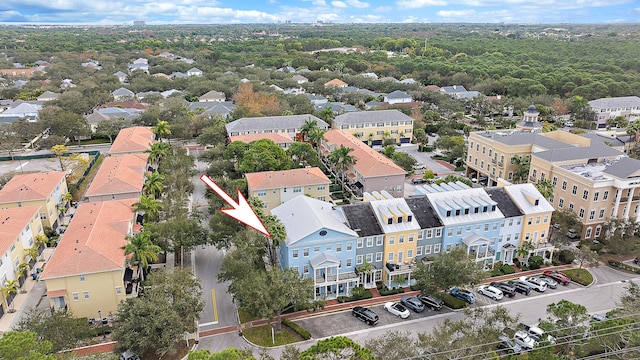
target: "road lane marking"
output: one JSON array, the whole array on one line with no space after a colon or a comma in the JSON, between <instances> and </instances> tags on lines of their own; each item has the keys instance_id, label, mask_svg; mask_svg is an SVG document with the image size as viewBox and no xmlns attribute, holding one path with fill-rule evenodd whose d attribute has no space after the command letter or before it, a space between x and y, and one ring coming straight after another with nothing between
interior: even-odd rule
<instances>
[{"instance_id":1,"label":"road lane marking","mask_svg":"<svg viewBox=\"0 0 640 360\"><path fill-rule=\"evenodd\" d=\"M212 288L211 292L212 298L213 312L214 318L214 322L217 323L218 321L218 317L216 300L215 289Z\"/></svg>"}]
</instances>

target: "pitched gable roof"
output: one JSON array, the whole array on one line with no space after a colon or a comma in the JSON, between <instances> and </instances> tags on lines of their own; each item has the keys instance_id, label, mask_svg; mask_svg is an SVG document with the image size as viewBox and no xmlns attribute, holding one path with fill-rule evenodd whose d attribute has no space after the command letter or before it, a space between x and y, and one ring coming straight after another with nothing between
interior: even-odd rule
<instances>
[{"instance_id":1,"label":"pitched gable roof","mask_svg":"<svg viewBox=\"0 0 640 360\"><path fill-rule=\"evenodd\" d=\"M247 180L248 186L251 190L271 189L285 187L301 186L323 184L331 184L329 178L317 167L313 167L311 168L305 168L276 171L268 171L251 173L247 173L245 176Z\"/></svg>"},{"instance_id":2,"label":"pitched gable roof","mask_svg":"<svg viewBox=\"0 0 640 360\"><path fill-rule=\"evenodd\" d=\"M341 87L345 87L349 85L345 82L339 79L334 79L325 83L324 86L330 86Z\"/></svg>"},{"instance_id":3,"label":"pitched gable roof","mask_svg":"<svg viewBox=\"0 0 640 360\"><path fill-rule=\"evenodd\" d=\"M208 100L210 99L215 100L221 99L222 101L226 100L226 96L224 92L220 92L213 90L212 90L208 92L199 97L199 101Z\"/></svg>"},{"instance_id":4,"label":"pitched gable roof","mask_svg":"<svg viewBox=\"0 0 640 360\"><path fill-rule=\"evenodd\" d=\"M357 237L358 235L345 224L341 212L334 210L332 204L305 196L301 195L282 204L270 211L271 213L280 219L286 230L287 236L285 243L290 246L321 229L329 229L338 232L343 233L348 236Z\"/></svg>"},{"instance_id":5,"label":"pitched gable roof","mask_svg":"<svg viewBox=\"0 0 640 360\"><path fill-rule=\"evenodd\" d=\"M147 161L149 154L129 154L115 155L107 157L105 159L89 187L86 193L86 197L105 195L118 194L136 192L141 192L144 182L144 175L146 171Z\"/></svg>"},{"instance_id":6,"label":"pitched gable roof","mask_svg":"<svg viewBox=\"0 0 640 360\"><path fill-rule=\"evenodd\" d=\"M8 209L0 209L0 255L5 254L15 240L19 238L23 230L36 215L38 217L40 206L31 206ZM35 229L31 229L36 236Z\"/></svg>"},{"instance_id":7,"label":"pitched gable roof","mask_svg":"<svg viewBox=\"0 0 640 360\"><path fill-rule=\"evenodd\" d=\"M117 270L123 268L125 263L125 256L123 248L127 243L126 236L130 234L133 221L133 214L132 205L137 199L120 200L100 202L80 203L72 221L61 238L40 278L44 280L68 276Z\"/></svg>"},{"instance_id":8,"label":"pitched gable roof","mask_svg":"<svg viewBox=\"0 0 640 360\"><path fill-rule=\"evenodd\" d=\"M46 173L35 173L15 175L0 191L0 203L4 203L20 201L28 201L45 199L53 193L56 187L65 177L65 172L48 172Z\"/></svg>"},{"instance_id":9,"label":"pitched gable roof","mask_svg":"<svg viewBox=\"0 0 640 360\"><path fill-rule=\"evenodd\" d=\"M111 146L110 151L111 154L137 152L143 152L149 150L154 139L152 128L148 127L129 127L121 130Z\"/></svg>"},{"instance_id":10,"label":"pitched gable roof","mask_svg":"<svg viewBox=\"0 0 640 360\"><path fill-rule=\"evenodd\" d=\"M349 112L335 117L334 123L338 125L349 124L376 123L380 122L399 121L411 121L415 120L396 109L390 109L388 110L379 110L367 111Z\"/></svg>"},{"instance_id":11,"label":"pitched gable roof","mask_svg":"<svg viewBox=\"0 0 640 360\"><path fill-rule=\"evenodd\" d=\"M230 142L239 141L249 144L250 143L257 140L266 139L272 140L276 144L289 144L294 142L291 137L285 134L281 133L275 133L266 133L250 134L234 136L229 137Z\"/></svg>"},{"instance_id":12,"label":"pitched gable roof","mask_svg":"<svg viewBox=\"0 0 640 360\"><path fill-rule=\"evenodd\" d=\"M352 148L354 150L349 154L357 160L353 167L360 174L365 177L375 177L393 175L403 175L407 173L406 171L397 165L391 160L373 149L349 133L344 132L340 130L333 129L328 131L324 134L325 140L323 143L331 149L343 145L348 148Z\"/></svg>"},{"instance_id":13,"label":"pitched gable roof","mask_svg":"<svg viewBox=\"0 0 640 360\"><path fill-rule=\"evenodd\" d=\"M318 126L322 129L328 129L330 125L313 115L307 114L302 114L300 115L274 116L262 117L242 118L225 125L228 133L247 131L272 130L279 131L283 129L288 129L293 128L298 129L308 120L315 120Z\"/></svg>"},{"instance_id":14,"label":"pitched gable roof","mask_svg":"<svg viewBox=\"0 0 640 360\"><path fill-rule=\"evenodd\" d=\"M112 93L113 96L129 96L133 97L135 94L130 90L123 87L120 88L115 90Z\"/></svg>"}]
</instances>

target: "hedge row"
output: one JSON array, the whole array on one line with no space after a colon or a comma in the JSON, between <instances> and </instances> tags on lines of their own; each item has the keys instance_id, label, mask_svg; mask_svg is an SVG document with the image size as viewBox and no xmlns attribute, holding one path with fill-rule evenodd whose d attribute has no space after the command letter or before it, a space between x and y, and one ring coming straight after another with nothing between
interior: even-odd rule
<instances>
[{"instance_id":1,"label":"hedge row","mask_svg":"<svg viewBox=\"0 0 640 360\"><path fill-rule=\"evenodd\" d=\"M639 274L640 274L640 268L633 266L617 261L613 260L609 260L608 262L609 266L610 266L621 269Z\"/></svg>"},{"instance_id":2,"label":"hedge row","mask_svg":"<svg viewBox=\"0 0 640 360\"><path fill-rule=\"evenodd\" d=\"M340 304L341 303L356 301L360 300L373 298L373 295L370 289L365 289L362 294L362 295L353 294L352 296L348 297L342 296L338 296L337 300Z\"/></svg>"},{"instance_id":3,"label":"hedge row","mask_svg":"<svg viewBox=\"0 0 640 360\"><path fill-rule=\"evenodd\" d=\"M381 296L385 296L397 294L402 293L404 293L404 288L399 288L387 289L386 287L378 290Z\"/></svg>"},{"instance_id":4,"label":"hedge row","mask_svg":"<svg viewBox=\"0 0 640 360\"><path fill-rule=\"evenodd\" d=\"M282 319L282 324L283 324L299 335L305 340L307 340L311 339L311 335L310 332L304 329L295 323L287 319Z\"/></svg>"},{"instance_id":5,"label":"hedge row","mask_svg":"<svg viewBox=\"0 0 640 360\"><path fill-rule=\"evenodd\" d=\"M436 293L433 295L444 301L445 305L450 308L453 309L460 309L465 307L469 304L468 303L453 296L447 293Z\"/></svg>"}]
</instances>

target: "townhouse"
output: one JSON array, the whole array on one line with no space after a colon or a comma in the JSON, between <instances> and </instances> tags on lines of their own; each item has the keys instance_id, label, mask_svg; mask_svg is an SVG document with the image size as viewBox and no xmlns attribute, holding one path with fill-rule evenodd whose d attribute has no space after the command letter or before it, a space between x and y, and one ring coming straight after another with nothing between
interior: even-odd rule
<instances>
[{"instance_id":1,"label":"townhouse","mask_svg":"<svg viewBox=\"0 0 640 360\"><path fill-rule=\"evenodd\" d=\"M225 125L229 137L241 135L267 133L281 133L289 135L293 140L298 136L302 127L307 120L315 121L320 129L325 130L329 129L329 124L320 119L315 116L307 114L301 115L274 116L264 117L242 118L229 123Z\"/></svg>"},{"instance_id":2,"label":"townhouse","mask_svg":"<svg viewBox=\"0 0 640 360\"><path fill-rule=\"evenodd\" d=\"M142 193L149 154L145 153L140 153L136 154L125 154L108 156L104 160L85 194L85 198L90 202L134 198L139 199Z\"/></svg>"},{"instance_id":3,"label":"townhouse","mask_svg":"<svg viewBox=\"0 0 640 360\"><path fill-rule=\"evenodd\" d=\"M127 243L126 237L133 234L134 216L132 205L138 199L127 199L110 201L80 203L73 219L58 244L40 276L45 283L51 310L70 310L75 317L96 318L99 312L106 315L117 310L118 304L129 296L138 296L132 287L133 272L127 265L124 247Z\"/></svg>"},{"instance_id":4,"label":"townhouse","mask_svg":"<svg viewBox=\"0 0 640 360\"><path fill-rule=\"evenodd\" d=\"M151 127L144 127L139 126L135 127L131 127L120 130L113 142L109 151L110 154L124 154L143 153L150 150L152 142L154 142L155 136Z\"/></svg>"},{"instance_id":5,"label":"townhouse","mask_svg":"<svg viewBox=\"0 0 640 360\"><path fill-rule=\"evenodd\" d=\"M637 120L640 115L640 97L636 96L627 96L625 97L602 98L589 101L588 104L595 113L597 118L598 128L606 128L606 120L620 116L626 117L630 121Z\"/></svg>"},{"instance_id":6,"label":"townhouse","mask_svg":"<svg viewBox=\"0 0 640 360\"><path fill-rule=\"evenodd\" d=\"M330 199L330 194L329 189L331 182L329 178L322 172L320 168L314 167L310 168L304 168L287 170L250 173L244 174L247 181L249 197L256 197L262 201L266 211L270 211L276 207L300 195L311 197L322 201L326 201Z\"/></svg>"},{"instance_id":7,"label":"townhouse","mask_svg":"<svg viewBox=\"0 0 640 360\"><path fill-rule=\"evenodd\" d=\"M518 206L514 202L504 186L500 186L485 189L490 198L496 202L498 207L504 216L501 226L500 233L497 244L493 244L496 251L495 260L511 265L514 263L514 259L518 257L518 250L522 244L521 234L523 234L523 223L524 215Z\"/></svg>"},{"instance_id":8,"label":"townhouse","mask_svg":"<svg viewBox=\"0 0 640 360\"><path fill-rule=\"evenodd\" d=\"M316 299L321 298L331 299L340 296L350 296L352 288L359 285L359 277L355 272L355 245L358 234L347 226L339 211L335 210L332 204L305 196L299 196L271 210L272 214L278 217L287 231L287 236L284 243L280 245L278 253L281 268L292 268L300 272L303 277L312 278L314 285Z\"/></svg>"},{"instance_id":9,"label":"townhouse","mask_svg":"<svg viewBox=\"0 0 640 360\"><path fill-rule=\"evenodd\" d=\"M396 144L403 143L410 143L412 138L414 119L395 109L390 110L380 110L349 112L336 116L332 124L332 128L342 130L350 133L354 136L372 146L376 146L383 145L386 139L392 139Z\"/></svg>"},{"instance_id":10,"label":"townhouse","mask_svg":"<svg viewBox=\"0 0 640 360\"><path fill-rule=\"evenodd\" d=\"M42 222L40 218L40 207L35 205L18 208L6 209L0 209L0 283L3 288L6 284L6 281L18 280L20 286L23 285L28 274L19 272L19 265L23 263L35 264L35 260L26 255L25 249L29 249L34 245L36 236L40 235L44 237L44 230ZM17 293L7 295L2 293L3 300L0 309L0 317L9 310L9 307Z\"/></svg>"},{"instance_id":11,"label":"townhouse","mask_svg":"<svg viewBox=\"0 0 640 360\"><path fill-rule=\"evenodd\" d=\"M607 139L599 136L586 137L563 131L554 131L545 133L517 130L502 130L470 133L467 161L467 172L469 176L488 177L489 185L495 185L502 176L511 181L519 166L515 156L530 159L529 172L525 180L532 183L545 179L550 180L554 191L548 202L556 209L569 209L577 215L582 225L578 230L581 239L595 239L601 236L603 225L612 219L629 220L640 220L640 184L636 179L640 172L640 161L626 157L624 153L610 146Z\"/></svg>"},{"instance_id":12,"label":"townhouse","mask_svg":"<svg viewBox=\"0 0 640 360\"><path fill-rule=\"evenodd\" d=\"M295 140L289 136L285 134L281 133L261 133L259 134L252 134L233 136L229 137L229 142L240 141L247 144L257 140L266 139L272 140L275 144L285 149L289 148Z\"/></svg>"},{"instance_id":13,"label":"townhouse","mask_svg":"<svg viewBox=\"0 0 640 360\"><path fill-rule=\"evenodd\" d=\"M320 152L326 164L335 170L335 166L328 163L328 157L332 150L342 145L353 150L349 155L355 158L356 162L350 165L345 172L346 185L350 186L356 194L361 195L365 192L381 191L385 190L395 196L404 196L404 187L406 171L397 165L391 160L376 151L352 135L340 130L333 129L328 131L324 134L324 139L320 145Z\"/></svg>"},{"instance_id":14,"label":"townhouse","mask_svg":"<svg viewBox=\"0 0 640 360\"><path fill-rule=\"evenodd\" d=\"M57 230L63 211L67 209L69 205L69 201L66 194L70 193L69 192L67 185L65 172L48 172L44 173L32 173L15 175L0 191L0 209L10 209L36 205L39 209L39 215L42 222L43 226Z\"/></svg>"}]
</instances>

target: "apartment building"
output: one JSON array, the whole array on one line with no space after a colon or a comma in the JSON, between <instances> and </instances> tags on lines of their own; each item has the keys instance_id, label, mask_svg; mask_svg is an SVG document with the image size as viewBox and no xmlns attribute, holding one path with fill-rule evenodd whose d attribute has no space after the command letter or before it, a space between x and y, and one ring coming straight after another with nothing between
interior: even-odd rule
<instances>
[{"instance_id":1,"label":"apartment building","mask_svg":"<svg viewBox=\"0 0 640 360\"><path fill-rule=\"evenodd\" d=\"M134 198L139 199L142 193L149 154L145 153L138 153L136 154L126 154L109 156L105 158L88 189L84 195L89 201L103 201Z\"/></svg>"},{"instance_id":2,"label":"apartment building","mask_svg":"<svg viewBox=\"0 0 640 360\"><path fill-rule=\"evenodd\" d=\"M244 174L247 181L248 197L256 197L262 201L266 210L270 211L274 208L300 195L308 196L322 201L326 201L330 199L330 193L329 189L331 182L329 178L317 167L286 170L250 173Z\"/></svg>"},{"instance_id":3,"label":"apartment building","mask_svg":"<svg viewBox=\"0 0 640 360\"><path fill-rule=\"evenodd\" d=\"M155 136L151 127L143 127L140 126L136 127L131 127L120 130L111 147L109 153L112 154L124 154L141 153L150 150L152 142L154 142Z\"/></svg>"},{"instance_id":4,"label":"apartment building","mask_svg":"<svg viewBox=\"0 0 640 360\"><path fill-rule=\"evenodd\" d=\"M606 121L611 118L614 118L618 116L623 116L632 121L637 120L640 116L640 97L636 96L628 96L624 97L603 98L590 101L587 103L595 113L597 117L598 128L606 128Z\"/></svg>"},{"instance_id":5,"label":"apartment building","mask_svg":"<svg viewBox=\"0 0 640 360\"><path fill-rule=\"evenodd\" d=\"M382 191L387 191L393 195L401 197L404 196L404 185L407 172L385 156L377 152L349 133L339 130L333 129L326 132L320 147L321 154L327 164L327 158L332 150L342 145L353 150L350 154L357 160L346 171L345 177L349 186L353 189L356 194L360 195L365 192Z\"/></svg>"},{"instance_id":6,"label":"apartment building","mask_svg":"<svg viewBox=\"0 0 640 360\"><path fill-rule=\"evenodd\" d=\"M300 130L307 120L315 121L320 129L326 130L330 127L327 123L313 115L307 114L301 115L274 116L264 117L242 118L231 122L225 125L229 137L241 135L267 133L283 133L294 139L300 134Z\"/></svg>"},{"instance_id":7,"label":"apartment building","mask_svg":"<svg viewBox=\"0 0 640 360\"><path fill-rule=\"evenodd\" d=\"M69 201L62 196L69 192L67 185L65 172L47 172L45 173L32 173L15 175L0 191L0 209L9 209L37 205L39 209L40 218L44 226L57 230L63 209L69 207Z\"/></svg>"},{"instance_id":8,"label":"apartment building","mask_svg":"<svg viewBox=\"0 0 640 360\"><path fill-rule=\"evenodd\" d=\"M133 204L135 199L80 203L73 220L60 240L40 277L46 284L48 298L52 310L70 310L75 317L95 318L99 311L106 315L117 310L118 304L128 296L136 296L132 291L130 295L125 283L127 263L123 247L127 244L126 236L132 235L134 220Z\"/></svg>"},{"instance_id":9,"label":"apartment building","mask_svg":"<svg viewBox=\"0 0 640 360\"><path fill-rule=\"evenodd\" d=\"M251 142L263 139L268 139L272 141L277 145L284 149L288 149L295 140L286 134L280 133L261 133L257 134L252 134L233 136L229 137L229 142L240 141L247 144L251 143Z\"/></svg>"},{"instance_id":10,"label":"apartment building","mask_svg":"<svg viewBox=\"0 0 640 360\"><path fill-rule=\"evenodd\" d=\"M339 115L333 120L332 127L347 132L371 146L378 146L383 145L385 139L392 139L396 143L410 143L412 138L414 119L395 109L389 110L379 110L350 112Z\"/></svg>"},{"instance_id":11,"label":"apartment building","mask_svg":"<svg viewBox=\"0 0 640 360\"><path fill-rule=\"evenodd\" d=\"M34 245L36 236L40 235L44 235L43 226L40 216L40 206L36 205L32 205L18 208L4 209L0 209L0 283L5 287L5 281L17 280L21 287L24 283L28 274L19 272L19 265L22 263L35 263L35 259L31 259L25 252L25 249L29 249ZM8 311L11 303L17 294L14 293L9 295L3 294L0 309L0 317Z\"/></svg>"}]
</instances>

